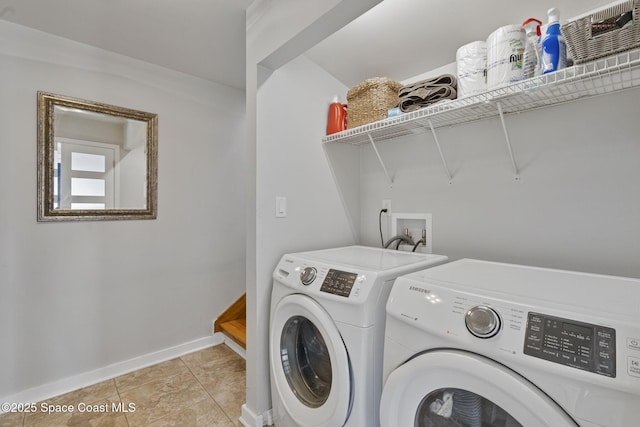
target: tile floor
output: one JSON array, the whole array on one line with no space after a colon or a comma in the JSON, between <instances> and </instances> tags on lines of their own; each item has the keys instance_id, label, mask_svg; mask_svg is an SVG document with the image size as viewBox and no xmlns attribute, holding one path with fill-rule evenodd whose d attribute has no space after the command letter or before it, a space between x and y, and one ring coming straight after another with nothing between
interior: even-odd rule
<instances>
[{"instance_id":1,"label":"tile floor","mask_svg":"<svg viewBox=\"0 0 640 427\"><path fill-rule=\"evenodd\" d=\"M38 413L7 413L0 415L0 427L144 427L236 427L241 425L238 421L245 398L245 360L225 345L221 344L149 367L66 394L36 404ZM74 405L75 411L49 414L40 410L44 408L56 409L55 405ZM96 412L88 412L86 408L96 408ZM130 407L136 410L125 412Z\"/></svg>"}]
</instances>

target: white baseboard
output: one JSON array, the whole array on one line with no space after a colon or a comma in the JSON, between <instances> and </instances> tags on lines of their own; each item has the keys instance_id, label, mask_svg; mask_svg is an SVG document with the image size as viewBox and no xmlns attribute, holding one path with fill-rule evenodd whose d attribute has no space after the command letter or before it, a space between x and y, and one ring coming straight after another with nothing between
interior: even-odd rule
<instances>
[{"instance_id":1,"label":"white baseboard","mask_svg":"<svg viewBox=\"0 0 640 427\"><path fill-rule=\"evenodd\" d=\"M265 425L270 426L274 424L273 418L273 414L271 409L267 411L267 412L263 414L263 418L265 422Z\"/></svg>"},{"instance_id":2,"label":"white baseboard","mask_svg":"<svg viewBox=\"0 0 640 427\"><path fill-rule=\"evenodd\" d=\"M245 427L261 427L269 425L273 425L273 422L271 410L267 411L266 413L260 414L255 413L244 404L242 407L242 412L241 416L239 420L241 424Z\"/></svg>"},{"instance_id":3,"label":"white baseboard","mask_svg":"<svg viewBox=\"0 0 640 427\"><path fill-rule=\"evenodd\" d=\"M222 344L224 340L223 334L216 334L155 352L137 357L94 370L22 391L13 395L0 398L0 402L10 402L33 403L38 402L110 379L140 369L215 345Z\"/></svg>"}]
</instances>

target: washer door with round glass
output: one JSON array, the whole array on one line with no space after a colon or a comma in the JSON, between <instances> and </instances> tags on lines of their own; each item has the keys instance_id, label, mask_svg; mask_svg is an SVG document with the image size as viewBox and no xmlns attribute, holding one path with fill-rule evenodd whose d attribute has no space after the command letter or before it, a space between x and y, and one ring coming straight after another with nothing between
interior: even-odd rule
<instances>
[{"instance_id":1,"label":"washer door with round glass","mask_svg":"<svg viewBox=\"0 0 640 427\"><path fill-rule=\"evenodd\" d=\"M349 361L347 351L340 334L329 314L315 300L303 295L289 295L281 300L277 305L271 321L270 348L272 380L275 384L279 397L289 416L298 424L312 426L341 427L349 416L351 393L351 383Z\"/></svg>"},{"instance_id":2,"label":"washer door with round glass","mask_svg":"<svg viewBox=\"0 0 640 427\"><path fill-rule=\"evenodd\" d=\"M549 397L522 376L494 361L472 353L453 350L434 350L415 357L392 372L385 383L381 403L381 427L486 427L493 426L508 427L577 427L576 423Z\"/></svg>"}]
</instances>

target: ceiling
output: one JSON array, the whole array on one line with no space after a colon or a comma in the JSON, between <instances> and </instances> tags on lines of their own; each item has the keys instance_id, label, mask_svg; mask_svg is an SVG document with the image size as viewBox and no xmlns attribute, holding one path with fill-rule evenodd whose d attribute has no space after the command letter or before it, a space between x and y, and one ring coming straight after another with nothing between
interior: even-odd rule
<instances>
[{"instance_id":1,"label":"ceiling","mask_svg":"<svg viewBox=\"0 0 640 427\"><path fill-rule=\"evenodd\" d=\"M454 62L457 49L469 42L486 39L492 31L502 26L513 24L520 24L528 18L534 17L546 23L548 8L559 7L562 20L575 17L595 8L611 3L612 0L463 0L385 0L368 12L308 51L307 56L330 73L348 87L352 87L368 78L375 77L387 77L397 81L402 81Z\"/></svg>"},{"instance_id":2,"label":"ceiling","mask_svg":"<svg viewBox=\"0 0 640 427\"><path fill-rule=\"evenodd\" d=\"M252 0L0 0L0 19L8 21L121 54L233 87L245 89L245 11Z\"/></svg>"},{"instance_id":3,"label":"ceiling","mask_svg":"<svg viewBox=\"0 0 640 427\"><path fill-rule=\"evenodd\" d=\"M0 0L0 18L5 20L230 86L243 89L245 85L245 11L251 0ZM571 17L612 2L609 0L450 0L385 0L370 11L308 51L306 55L350 88L369 77L382 76L401 81L455 61L455 54L458 47L475 40L483 40L496 28L510 24L518 24L531 16L546 21L546 10L551 7L559 7L563 18Z\"/></svg>"}]
</instances>

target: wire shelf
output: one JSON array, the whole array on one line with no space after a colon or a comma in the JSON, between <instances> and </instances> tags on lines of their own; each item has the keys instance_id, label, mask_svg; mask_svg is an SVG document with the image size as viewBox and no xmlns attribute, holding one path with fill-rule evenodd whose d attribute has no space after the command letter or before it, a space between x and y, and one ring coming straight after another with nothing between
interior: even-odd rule
<instances>
[{"instance_id":1,"label":"wire shelf","mask_svg":"<svg viewBox=\"0 0 640 427\"><path fill-rule=\"evenodd\" d=\"M422 109L323 137L323 143L345 143L357 145L370 143L371 139L382 141L402 136L428 132L432 129L492 118L500 115L497 106L498 102L504 114L515 113L611 93L640 86L640 48L590 62L563 69L556 72L524 80L477 95L450 101L443 101Z\"/></svg>"}]
</instances>

